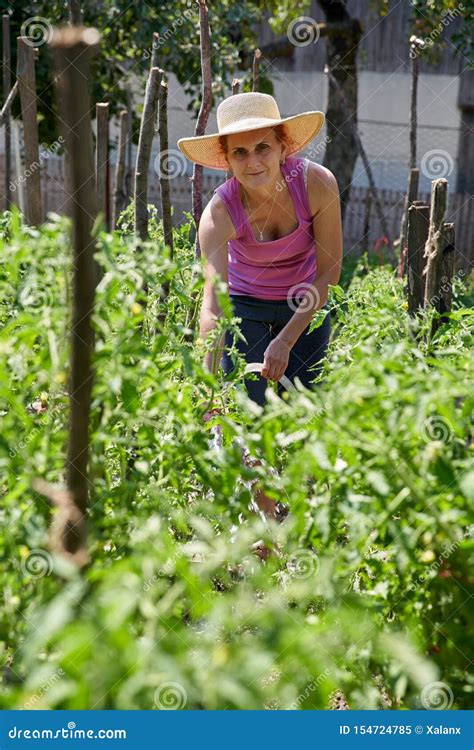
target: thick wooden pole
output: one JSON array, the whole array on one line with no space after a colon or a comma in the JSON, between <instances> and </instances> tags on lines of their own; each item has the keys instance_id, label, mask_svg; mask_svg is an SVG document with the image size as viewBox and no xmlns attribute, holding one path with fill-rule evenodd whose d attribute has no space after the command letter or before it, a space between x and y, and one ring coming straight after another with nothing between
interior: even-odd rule
<instances>
[{"instance_id":1,"label":"thick wooden pole","mask_svg":"<svg viewBox=\"0 0 474 750\"><path fill-rule=\"evenodd\" d=\"M173 242L170 189L170 179L167 166L168 162L168 153L169 149L168 130L167 100L168 92L168 83L162 79L159 90L159 127L160 149L160 184L163 225L164 239L165 243L170 249L170 257L173 258Z\"/></svg>"},{"instance_id":2,"label":"thick wooden pole","mask_svg":"<svg viewBox=\"0 0 474 750\"><path fill-rule=\"evenodd\" d=\"M433 336L440 326L448 320L443 314L451 311L452 307L452 282L454 273L455 261L455 224L444 222L441 231L441 243L442 247L440 275L439 280L439 286L433 300L433 305L441 317L433 319L431 330L431 336Z\"/></svg>"},{"instance_id":3,"label":"thick wooden pole","mask_svg":"<svg viewBox=\"0 0 474 750\"><path fill-rule=\"evenodd\" d=\"M159 91L159 127L160 149L160 186L164 241L170 252L170 258L172 259L174 255L173 240L173 232L171 210L170 181L167 167L169 156L168 125L167 108L168 83L162 78ZM169 281L164 281L160 297L160 302L163 303L163 307L158 316L158 323L163 326L166 316L166 301L169 295Z\"/></svg>"},{"instance_id":4,"label":"thick wooden pole","mask_svg":"<svg viewBox=\"0 0 474 750\"><path fill-rule=\"evenodd\" d=\"M121 110L119 117L119 138L118 143L116 167L114 191L114 205L113 228L115 229L117 225L117 221L120 214L124 209L126 205L125 178L125 166L126 148L128 136L128 110Z\"/></svg>"},{"instance_id":5,"label":"thick wooden pole","mask_svg":"<svg viewBox=\"0 0 474 750\"><path fill-rule=\"evenodd\" d=\"M17 40L17 75L19 86L24 134L26 168L25 169L26 201L26 221L32 225L39 225L43 217L41 190L41 180L37 116L35 66L35 49L27 37L19 36Z\"/></svg>"},{"instance_id":6,"label":"thick wooden pole","mask_svg":"<svg viewBox=\"0 0 474 750\"><path fill-rule=\"evenodd\" d=\"M93 311L97 276L92 229L97 212L92 133L90 115L89 84L89 61L101 41L99 32L91 28L68 26L54 32L51 44L54 52L58 104L69 167L72 194L70 200L73 231L73 297L70 376L69 386L70 398L70 418L66 473L68 489L76 516L61 540L66 553L85 556L86 519L89 491L88 459L89 455L89 424L93 375L91 363L94 347L94 334L91 321Z\"/></svg>"},{"instance_id":7,"label":"thick wooden pole","mask_svg":"<svg viewBox=\"0 0 474 750\"><path fill-rule=\"evenodd\" d=\"M419 182L419 170L413 167L409 172L408 184L407 191L405 195L404 205L401 223L400 234L400 258L398 272L398 277L401 278L404 276L406 263L407 249L407 229L408 209L413 203L417 199Z\"/></svg>"},{"instance_id":8,"label":"thick wooden pole","mask_svg":"<svg viewBox=\"0 0 474 750\"><path fill-rule=\"evenodd\" d=\"M260 74L259 70L260 62L262 54L260 48L256 48L254 55L253 63L252 92L258 92L260 87Z\"/></svg>"},{"instance_id":9,"label":"thick wooden pole","mask_svg":"<svg viewBox=\"0 0 474 750\"><path fill-rule=\"evenodd\" d=\"M4 137L4 150L5 154L4 169L5 210L8 210L12 202L12 192L10 188L11 178L11 133L10 112L11 100L9 104L6 108L5 114L2 119L5 126ZM3 82L3 88L4 96L8 99L7 95L11 87L11 57L10 34L10 15L5 13L2 17L2 42Z\"/></svg>"},{"instance_id":10,"label":"thick wooden pole","mask_svg":"<svg viewBox=\"0 0 474 750\"><path fill-rule=\"evenodd\" d=\"M81 8L79 0L68 0L69 21L71 25L80 26L82 25L82 15Z\"/></svg>"},{"instance_id":11,"label":"thick wooden pole","mask_svg":"<svg viewBox=\"0 0 474 750\"><path fill-rule=\"evenodd\" d=\"M420 201L414 201L408 209L407 244L407 276L408 284L407 289L408 313L413 316L424 307L425 277L423 273L425 261L423 254L429 232L429 206Z\"/></svg>"},{"instance_id":12,"label":"thick wooden pole","mask_svg":"<svg viewBox=\"0 0 474 750\"><path fill-rule=\"evenodd\" d=\"M210 54L210 36L208 12L206 0L198 0L199 6L200 32L201 70L202 78L202 91L201 104L195 128L195 136L204 135L211 109L212 89L212 80ZM195 246L195 257L199 258L201 254L199 243L198 229L203 210L202 201L203 169L201 165L194 163L191 181L192 185L192 212L195 224L196 233Z\"/></svg>"},{"instance_id":13,"label":"thick wooden pole","mask_svg":"<svg viewBox=\"0 0 474 750\"><path fill-rule=\"evenodd\" d=\"M447 204L447 193L448 183L445 178L440 178L432 181L431 203L429 233L425 248L424 256L426 260L425 271L426 278L425 291L425 308L429 306L438 294L440 285L440 280L442 273L442 256L444 247L443 243L442 230Z\"/></svg>"},{"instance_id":14,"label":"thick wooden pole","mask_svg":"<svg viewBox=\"0 0 474 750\"><path fill-rule=\"evenodd\" d=\"M109 198L107 189L108 185L107 175L109 162L108 156L109 144L109 103L96 103L96 141L95 164L97 207L98 211L102 213L105 226L109 229L108 222L109 211L108 206Z\"/></svg>"},{"instance_id":15,"label":"thick wooden pole","mask_svg":"<svg viewBox=\"0 0 474 750\"><path fill-rule=\"evenodd\" d=\"M159 68L151 68L148 78L146 88L143 113L141 122L136 162L135 183L135 231L142 240L146 240L148 235L148 210L147 206L148 192L148 172L152 148L153 139L155 134L155 123L161 71Z\"/></svg>"}]
</instances>

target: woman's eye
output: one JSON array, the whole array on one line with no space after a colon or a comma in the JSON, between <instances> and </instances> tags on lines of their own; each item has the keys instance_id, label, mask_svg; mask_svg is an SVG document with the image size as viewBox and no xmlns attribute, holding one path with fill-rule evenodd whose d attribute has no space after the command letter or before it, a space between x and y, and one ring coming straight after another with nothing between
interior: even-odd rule
<instances>
[{"instance_id":1,"label":"woman's eye","mask_svg":"<svg viewBox=\"0 0 474 750\"><path fill-rule=\"evenodd\" d=\"M262 151L268 149L268 144L259 144L259 149Z\"/></svg>"}]
</instances>

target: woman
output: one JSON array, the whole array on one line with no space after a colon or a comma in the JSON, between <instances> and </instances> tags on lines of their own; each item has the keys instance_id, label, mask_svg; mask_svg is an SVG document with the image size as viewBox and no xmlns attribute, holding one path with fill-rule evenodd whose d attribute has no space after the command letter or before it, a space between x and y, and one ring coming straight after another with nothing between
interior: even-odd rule
<instances>
[{"instance_id":1,"label":"woman","mask_svg":"<svg viewBox=\"0 0 474 750\"><path fill-rule=\"evenodd\" d=\"M282 119L275 98L266 94L254 92L230 96L220 103L217 112L218 134L179 139L178 147L190 160L211 168L230 170L234 175L217 189L203 212L199 227L199 240L204 262L205 285L200 320L200 335L203 339L215 326L215 321L221 313L214 293L213 278L218 276L227 283L235 315L242 318L240 328L246 341L237 340L236 346L248 362L263 362L263 370L256 380L244 379L249 397L261 405L265 404L267 380L278 381L284 374L293 382L296 377L307 387L321 370L330 335L330 318L328 313L322 326L307 335L314 312L327 304L328 286L337 284L340 277L342 257L342 234L339 192L335 177L327 168L292 155L311 142L324 125L324 114L317 110ZM218 343L217 350L206 354L205 367L215 373L221 360L225 372L229 373L235 365L222 347L233 343L228 331ZM270 515L275 515L275 503L261 492L256 502Z\"/></svg>"}]
</instances>

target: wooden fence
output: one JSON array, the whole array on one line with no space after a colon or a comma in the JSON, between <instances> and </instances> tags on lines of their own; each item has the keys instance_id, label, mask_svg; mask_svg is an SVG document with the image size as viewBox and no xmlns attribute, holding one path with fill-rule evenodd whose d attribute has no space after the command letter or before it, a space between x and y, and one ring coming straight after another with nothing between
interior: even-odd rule
<instances>
[{"instance_id":1,"label":"wooden fence","mask_svg":"<svg viewBox=\"0 0 474 750\"><path fill-rule=\"evenodd\" d=\"M365 233L367 222L368 200L368 189L361 187L352 187L349 204L346 208L344 227L344 254L359 254L366 249L372 250L382 236L382 231L373 210L370 210L367 237ZM456 232L457 268L467 269L474 261L474 196L468 193L460 194L450 193L448 199L448 206L445 221L456 223ZM44 212L66 213L66 195L64 187L63 166L62 159L52 155L41 165L41 175ZM404 198L404 192L392 190L379 190L378 194L387 223L389 235L392 240L398 237ZM191 182L189 176L178 176L171 180L171 196L174 209L173 222L175 226L183 222L183 211L191 211ZM156 206L161 213L159 177L152 169L149 175L149 192L148 201ZM205 174L203 180L203 200L204 206L211 197L214 189L224 181L223 176ZM428 203L430 198L429 193L420 193L418 198ZM3 180L3 162L4 156L0 154L0 180ZM14 193L14 201L18 203L18 185ZM110 173L115 173L113 164ZM3 210L4 197L0 204Z\"/></svg>"}]
</instances>

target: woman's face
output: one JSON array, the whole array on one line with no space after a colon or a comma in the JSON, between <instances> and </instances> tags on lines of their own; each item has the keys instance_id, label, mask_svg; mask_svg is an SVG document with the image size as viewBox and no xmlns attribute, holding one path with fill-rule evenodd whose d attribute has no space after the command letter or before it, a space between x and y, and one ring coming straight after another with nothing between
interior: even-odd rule
<instances>
[{"instance_id":1,"label":"woman's face","mask_svg":"<svg viewBox=\"0 0 474 750\"><path fill-rule=\"evenodd\" d=\"M227 137L227 161L236 178L245 186L252 188L256 188L280 178L280 161L284 158L286 147L277 138L272 128L262 128L257 130L236 134L232 134Z\"/></svg>"}]
</instances>

